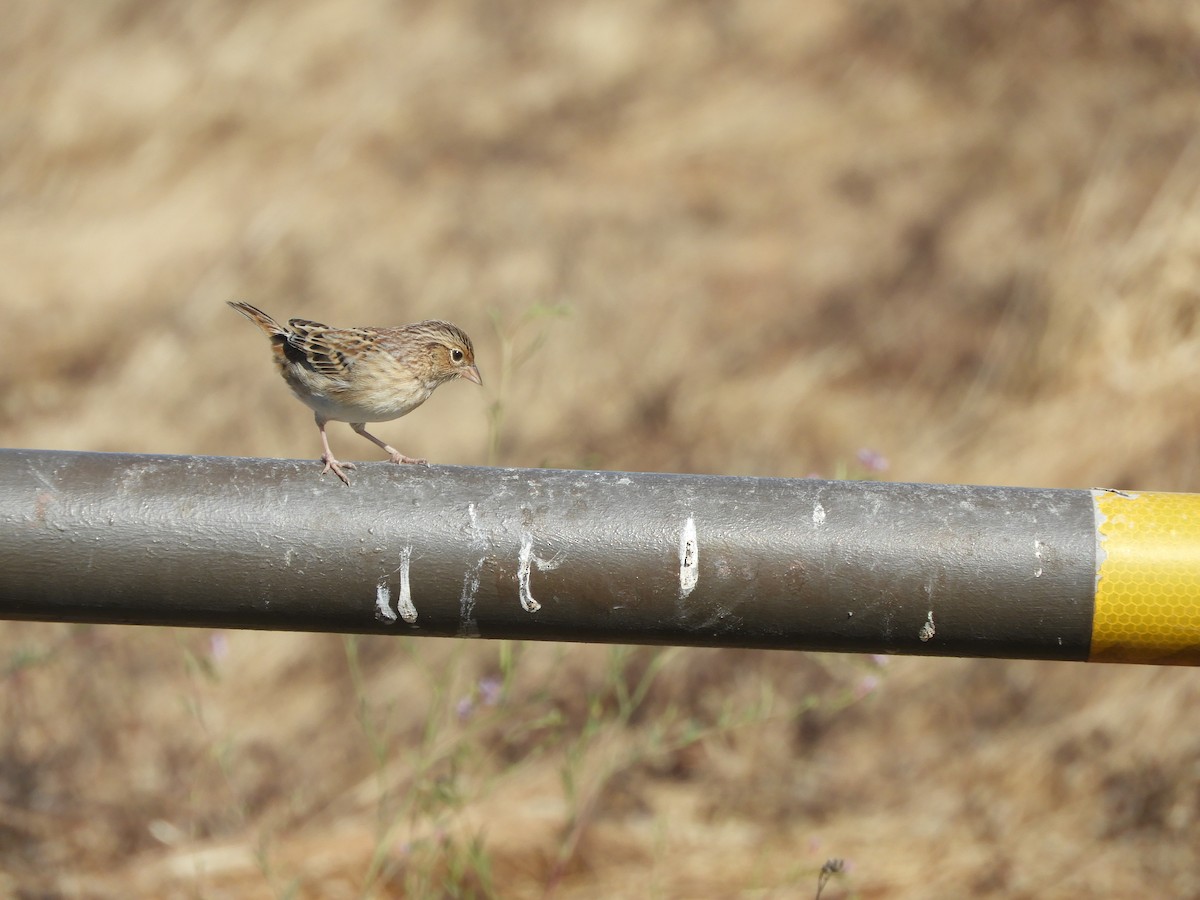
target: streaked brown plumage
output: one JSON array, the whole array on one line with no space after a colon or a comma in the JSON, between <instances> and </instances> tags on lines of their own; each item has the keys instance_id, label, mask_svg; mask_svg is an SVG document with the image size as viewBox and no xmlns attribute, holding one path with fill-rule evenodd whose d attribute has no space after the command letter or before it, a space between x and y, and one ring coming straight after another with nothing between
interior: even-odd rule
<instances>
[{"instance_id":1,"label":"streaked brown plumage","mask_svg":"<svg viewBox=\"0 0 1200 900\"><path fill-rule=\"evenodd\" d=\"M469 336L455 325L444 321L430 320L403 326L378 328L364 327L334 328L303 319L292 319L283 327L270 316L248 303L232 301L228 304L251 320L270 338L277 366L295 395L313 410L323 445L323 474L332 470L347 486L350 481L343 470L355 468L352 463L339 462L330 450L325 428L328 421L343 421L388 453L392 462L426 464L426 460L409 458L366 431L365 423L392 420L405 415L423 403L441 383L460 377L482 385Z\"/></svg>"}]
</instances>

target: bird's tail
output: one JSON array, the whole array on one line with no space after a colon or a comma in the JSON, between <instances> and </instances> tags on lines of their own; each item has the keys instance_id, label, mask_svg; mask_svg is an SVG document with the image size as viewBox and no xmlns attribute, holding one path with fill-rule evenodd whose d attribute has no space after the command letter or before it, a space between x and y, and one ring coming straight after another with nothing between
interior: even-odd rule
<instances>
[{"instance_id":1,"label":"bird's tail","mask_svg":"<svg viewBox=\"0 0 1200 900\"><path fill-rule=\"evenodd\" d=\"M244 315L258 326L263 332L272 337L286 335L286 331L269 315L249 303L238 301L228 301L228 305Z\"/></svg>"}]
</instances>

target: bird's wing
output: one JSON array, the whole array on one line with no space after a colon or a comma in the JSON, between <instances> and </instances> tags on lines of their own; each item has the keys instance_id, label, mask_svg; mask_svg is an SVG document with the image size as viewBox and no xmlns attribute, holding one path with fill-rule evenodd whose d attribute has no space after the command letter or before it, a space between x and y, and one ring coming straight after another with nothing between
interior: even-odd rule
<instances>
[{"instance_id":1,"label":"bird's wing","mask_svg":"<svg viewBox=\"0 0 1200 900\"><path fill-rule=\"evenodd\" d=\"M290 319L287 340L294 361L307 365L320 374L337 379L346 379L369 346L372 337L363 329L335 329L313 321L301 319Z\"/></svg>"}]
</instances>

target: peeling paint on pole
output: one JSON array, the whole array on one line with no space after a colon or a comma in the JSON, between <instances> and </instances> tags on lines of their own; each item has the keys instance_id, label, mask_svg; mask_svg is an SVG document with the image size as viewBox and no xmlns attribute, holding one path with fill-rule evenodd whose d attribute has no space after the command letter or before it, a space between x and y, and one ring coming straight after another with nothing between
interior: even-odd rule
<instances>
[{"instance_id":1,"label":"peeling paint on pole","mask_svg":"<svg viewBox=\"0 0 1200 900\"><path fill-rule=\"evenodd\" d=\"M695 522L692 517L688 517L681 531L679 546L679 593L680 599L685 599L692 593L699 581L699 553L697 533Z\"/></svg>"},{"instance_id":2,"label":"peeling paint on pole","mask_svg":"<svg viewBox=\"0 0 1200 900\"><path fill-rule=\"evenodd\" d=\"M522 608L527 612L534 613L541 609L541 605L533 598L530 583L533 558L533 540L531 534L525 533L522 537L521 544L518 555L518 583L519 597Z\"/></svg>"}]
</instances>

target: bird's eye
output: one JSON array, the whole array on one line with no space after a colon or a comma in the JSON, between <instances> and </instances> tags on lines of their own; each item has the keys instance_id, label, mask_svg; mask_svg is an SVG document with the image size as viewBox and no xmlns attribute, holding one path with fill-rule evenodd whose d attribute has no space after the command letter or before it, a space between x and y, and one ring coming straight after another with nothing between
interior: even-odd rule
<instances>
[{"instance_id":1,"label":"bird's eye","mask_svg":"<svg viewBox=\"0 0 1200 900\"><path fill-rule=\"evenodd\" d=\"M464 358L464 354L462 350L456 348L451 351L451 357L454 362L461 362Z\"/></svg>"}]
</instances>

